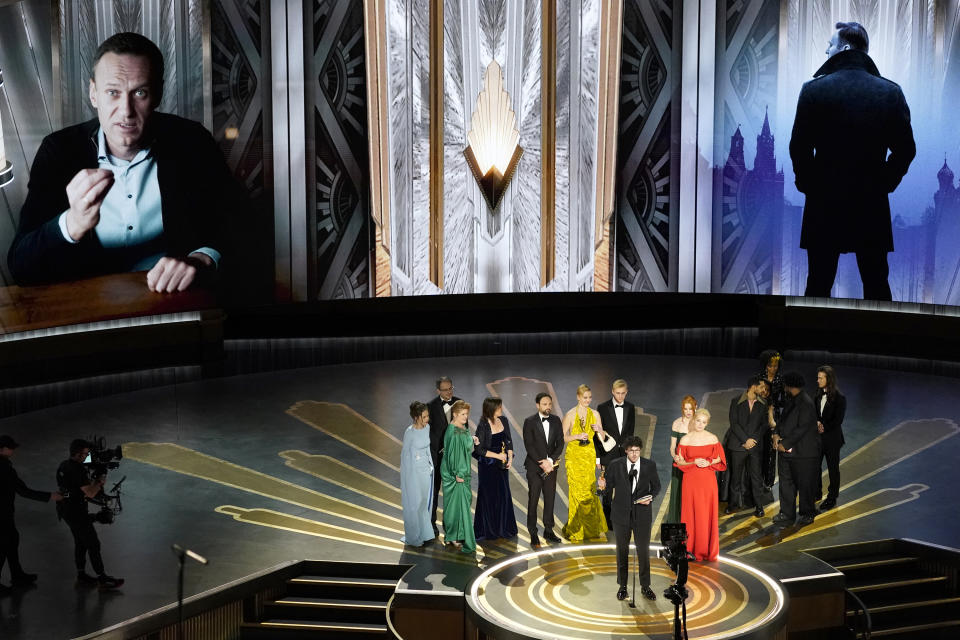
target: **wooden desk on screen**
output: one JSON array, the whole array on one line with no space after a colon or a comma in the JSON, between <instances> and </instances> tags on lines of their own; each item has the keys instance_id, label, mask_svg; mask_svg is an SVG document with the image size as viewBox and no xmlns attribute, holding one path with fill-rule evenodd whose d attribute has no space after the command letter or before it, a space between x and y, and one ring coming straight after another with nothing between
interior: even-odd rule
<instances>
[{"instance_id":1,"label":"wooden desk on screen","mask_svg":"<svg viewBox=\"0 0 960 640\"><path fill-rule=\"evenodd\" d=\"M217 308L216 296L212 290L193 286L188 291L167 294L152 292L146 286L146 271L108 275L77 281L30 287L13 286L0 288L0 334L5 334L139 316L152 316Z\"/></svg>"},{"instance_id":2,"label":"wooden desk on screen","mask_svg":"<svg viewBox=\"0 0 960 640\"><path fill-rule=\"evenodd\" d=\"M110 373L176 366L208 366L223 362L222 334L223 312L218 307L215 290L197 286L182 292L165 294L152 292L147 288L145 271L109 275L84 280L32 287L0 287L0 387L21 386ZM196 311L185 317L173 315Z\"/></svg>"}]
</instances>

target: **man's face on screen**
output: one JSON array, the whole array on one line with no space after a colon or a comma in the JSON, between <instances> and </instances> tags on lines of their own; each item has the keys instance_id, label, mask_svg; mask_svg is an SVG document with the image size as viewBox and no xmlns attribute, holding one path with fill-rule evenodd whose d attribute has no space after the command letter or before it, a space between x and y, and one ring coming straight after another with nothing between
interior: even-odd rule
<instances>
[{"instance_id":1,"label":"man's face on screen","mask_svg":"<svg viewBox=\"0 0 960 640\"><path fill-rule=\"evenodd\" d=\"M94 78L90 81L89 94L91 103L97 111L100 125L104 133L109 153L117 158L131 160L141 148L148 118L159 102L160 96L155 95L149 60L144 56L109 52L104 54L96 64Z\"/></svg>"},{"instance_id":2,"label":"man's face on screen","mask_svg":"<svg viewBox=\"0 0 960 640\"><path fill-rule=\"evenodd\" d=\"M829 42L825 53L829 58L842 51L848 50L851 48L849 44L843 41L840 37L838 29L833 34Z\"/></svg>"}]
</instances>

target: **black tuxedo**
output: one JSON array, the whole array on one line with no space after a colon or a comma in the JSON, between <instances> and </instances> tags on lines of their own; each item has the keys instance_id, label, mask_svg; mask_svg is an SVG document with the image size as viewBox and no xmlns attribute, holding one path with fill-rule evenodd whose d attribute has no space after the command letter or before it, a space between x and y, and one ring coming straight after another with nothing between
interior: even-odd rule
<instances>
[{"instance_id":1,"label":"black tuxedo","mask_svg":"<svg viewBox=\"0 0 960 640\"><path fill-rule=\"evenodd\" d=\"M564 445L562 422L560 418L554 415L548 416L549 426L549 439L545 433L539 413L536 413L524 420L523 431L523 440L526 453L524 464L528 486L527 527L533 539L537 534L536 522L537 508L541 493L544 499L543 518L544 532L552 531L554 524L554 506L556 494L557 470L553 471L543 479L538 461L550 458L556 463L563 453Z\"/></svg>"},{"instance_id":2,"label":"black tuxedo","mask_svg":"<svg viewBox=\"0 0 960 640\"><path fill-rule=\"evenodd\" d=\"M777 431L781 437L781 444L788 452L780 452L778 464L780 479L780 514L791 520L795 518L797 498L799 493L799 516L812 518L816 514L814 494L817 484L821 457L820 442L817 427L817 413L812 398L802 389L795 398L788 397L783 415L777 426Z\"/></svg>"},{"instance_id":3,"label":"black tuxedo","mask_svg":"<svg viewBox=\"0 0 960 640\"><path fill-rule=\"evenodd\" d=\"M605 452L599 436L594 435L595 447L599 455L601 464L605 466L614 460L625 455L622 449L623 438L634 435L635 425L635 405L625 401L623 405L623 429L618 425L613 400L611 399L598 405L597 410L600 416L603 430L617 441L617 446L609 452Z\"/></svg>"},{"instance_id":4,"label":"black tuxedo","mask_svg":"<svg viewBox=\"0 0 960 640\"><path fill-rule=\"evenodd\" d=\"M431 521L436 529L437 515L437 504L441 481L440 470L442 459L442 451L445 433L449 424L443 406L443 402L439 395L428 402L430 437L430 449L434 467L434 480L431 513ZM450 401L451 405L461 399L453 395Z\"/></svg>"},{"instance_id":5,"label":"black tuxedo","mask_svg":"<svg viewBox=\"0 0 960 640\"><path fill-rule=\"evenodd\" d=\"M17 231L8 255L8 265L15 281L22 286L72 280L104 274L130 271L132 249L104 248L95 233L88 233L75 245L64 239L59 226L59 216L69 208L65 187L81 169L98 168L97 135L99 121L95 119L52 133L43 140L30 171L27 196L23 206ZM170 114L155 112L149 117L146 135L157 164L157 179L162 205L163 231L158 251L170 256L182 257L201 247L212 247L228 257L228 249L224 247L225 226L242 212L245 198L233 178L213 137L201 124Z\"/></svg>"},{"instance_id":6,"label":"black tuxedo","mask_svg":"<svg viewBox=\"0 0 960 640\"><path fill-rule=\"evenodd\" d=\"M827 500L837 501L840 483L839 463L840 459L840 450L845 442L842 430L842 423L844 419L846 410L846 397L836 389L832 395L827 395L826 403L821 411L821 398L825 393L818 391L815 403L818 419L823 424L824 432L820 434L822 457L826 459L830 485L828 491ZM822 495L822 485L820 491Z\"/></svg>"},{"instance_id":7,"label":"black tuxedo","mask_svg":"<svg viewBox=\"0 0 960 640\"><path fill-rule=\"evenodd\" d=\"M728 504L734 506L743 504L743 476L745 471L749 477L749 489L755 506L763 506L763 482L761 470L762 442L768 430L767 421L767 406L761 399L757 398L751 411L747 394L743 393L740 398L732 398L729 413L729 427L724 443L729 453L730 467L729 475L730 480ZM748 450L742 445L750 438L756 441L755 446Z\"/></svg>"},{"instance_id":8,"label":"black tuxedo","mask_svg":"<svg viewBox=\"0 0 960 640\"><path fill-rule=\"evenodd\" d=\"M635 425L635 405L629 402L623 401L623 428L618 424L613 399L611 399L598 405L597 410L601 419L601 424L605 432L618 443L610 452L605 452L599 435L594 435L594 444L601 464L605 467L614 460L625 455L623 451L622 444L626 437L634 435ZM610 515L611 506L609 493L604 493L602 500L602 506L608 529L612 529L612 523Z\"/></svg>"},{"instance_id":9,"label":"black tuxedo","mask_svg":"<svg viewBox=\"0 0 960 640\"><path fill-rule=\"evenodd\" d=\"M632 534L636 547L639 570L639 578L641 586L650 586L649 548L652 519L652 505L634 504L635 500L647 495L656 497L660 490L661 486L655 462L641 457L636 462L637 479L635 489L631 492L631 480L628 473L629 459L624 456L611 462L606 468L605 475L606 486L605 493L612 493L611 517L616 540L617 568L617 579L620 586L626 586L629 542Z\"/></svg>"}]
</instances>

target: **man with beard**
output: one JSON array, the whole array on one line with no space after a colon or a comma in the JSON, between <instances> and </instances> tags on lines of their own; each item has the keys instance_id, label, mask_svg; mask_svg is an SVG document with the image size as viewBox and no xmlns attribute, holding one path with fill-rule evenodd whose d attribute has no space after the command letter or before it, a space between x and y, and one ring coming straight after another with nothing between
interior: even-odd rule
<instances>
[{"instance_id":1,"label":"man with beard","mask_svg":"<svg viewBox=\"0 0 960 640\"><path fill-rule=\"evenodd\" d=\"M536 515L541 492L544 500L543 515L544 538L553 543L561 543L560 538L553 532L557 476L557 465L564 448L564 443L562 422L558 416L552 414L552 398L549 394L542 392L536 396L537 413L525 419L523 429L523 441L527 454L524 462L528 487L527 527L531 537L531 546L537 548L541 544L537 534Z\"/></svg>"}]
</instances>

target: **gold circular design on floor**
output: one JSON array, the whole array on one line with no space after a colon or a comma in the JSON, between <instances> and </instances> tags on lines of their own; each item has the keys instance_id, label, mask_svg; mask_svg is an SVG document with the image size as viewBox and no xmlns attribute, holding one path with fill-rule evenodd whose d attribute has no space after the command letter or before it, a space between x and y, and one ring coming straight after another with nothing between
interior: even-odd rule
<instances>
[{"instance_id":1,"label":"gold circular design on floor","mask_svg":"<svg viewBox=\"0 0 960 640\"><path fill-rule=\"evenodd\" d=\"M498 630L507 631L511 637L588 639L597 638L672 638L674 607L661 593L673 582L674 576L664 562L656 558L656 547L651 547L651 586L658 597L653 603L637 595L636 609L614 598L617 590L615 548L612 544L566 545L517 555L488 568L469 587L467 597L469 608L478 625L491 637L496 638ZM699 638L733 638L754 630L783 623L785 598L781 589L772 578L736 560L721 557L716 563L691 563L687 586L687 628L690 635ZM637 566L633 554L631 571Z\"/></svg>"}]
</instances>

